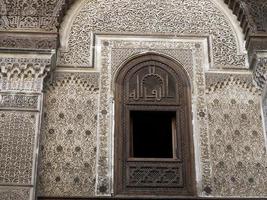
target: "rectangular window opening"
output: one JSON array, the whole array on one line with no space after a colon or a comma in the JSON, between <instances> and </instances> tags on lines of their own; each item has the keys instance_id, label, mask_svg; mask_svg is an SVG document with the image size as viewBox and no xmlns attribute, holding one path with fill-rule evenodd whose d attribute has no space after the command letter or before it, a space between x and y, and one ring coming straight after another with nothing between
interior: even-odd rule
<instances>
[{"instance_id":1,"label":"rectangular window opening","mask_svg":"<svg viewBox=\"0 0 267 200\"><path fill-rule=\"evenodd\" d=\"M131 147L130 151L131 157L138 158L175 158L175 148L174 150L176 139L176 111L130 111L131 135Z\"/></svg>"}]
</instances>

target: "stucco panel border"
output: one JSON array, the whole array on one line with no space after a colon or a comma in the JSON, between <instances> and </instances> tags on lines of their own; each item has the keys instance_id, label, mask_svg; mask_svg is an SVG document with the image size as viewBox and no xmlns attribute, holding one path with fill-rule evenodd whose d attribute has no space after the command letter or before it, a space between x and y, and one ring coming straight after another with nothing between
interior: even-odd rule
<instances>
[{"instance_id":1,"label":"stucco panel border","mask_svg":"<svg viewBox=\"0 0 267 200\"><path fill-rule=\"evenodd\" d=\"M204 187L211 187L210 172L209 147L208 129L206 121L206 111L207 113L205 95L205 69L209 69L208 50L208 41L207 37L188 37L172 39L167 37L158 37L151 38L143 36L142 39L133 36L125 38L124 35L96 35L95 46L96 46L95 63L95 70L100 71L100 101L98 129L98 136L97 163L96 172L97 176L96 181L96 195L101 196L110 196L113 192L113 175L114 129L114 106L113 89L112 85L116 72L123 62L134 56L147 52L155 52L169 57L181 63L189 75L192 87L192 99L194 134L197 182L198 194L205 197Z\"/></svg>"}]
</instances>

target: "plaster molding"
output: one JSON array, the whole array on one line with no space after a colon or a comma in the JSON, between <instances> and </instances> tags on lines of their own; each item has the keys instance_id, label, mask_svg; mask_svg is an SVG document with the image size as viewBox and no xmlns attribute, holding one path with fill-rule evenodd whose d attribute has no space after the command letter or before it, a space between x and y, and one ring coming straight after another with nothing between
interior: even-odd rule
<instances>
[{"instance_id":1,"label":"plaster molding","mask_svg":"<svg viewBox=\"0 0 267 200\"><path fill-rule=\"evenodd\" d=\"M55 60L55 52L53 49L52 51L36 52L30 52L22 51L18 52L10 51L12 52L6 51L0 51L0 91L24 91L41 92L43 87L43 81L47 74L54 68Z\"/></svg>"}]
</instances>

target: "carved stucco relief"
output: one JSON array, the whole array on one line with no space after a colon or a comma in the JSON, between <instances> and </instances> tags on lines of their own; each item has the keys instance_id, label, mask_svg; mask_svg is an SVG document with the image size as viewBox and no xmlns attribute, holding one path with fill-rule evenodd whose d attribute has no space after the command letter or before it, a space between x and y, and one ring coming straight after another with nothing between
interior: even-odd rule
<instances>
[{"instance_id":1,"label":"carved stucco relief","mask_svg":"<svg viewBox=\"0 0 267 200\"><path fill-rule=\"evenodd\" d=\"M0 87L1 91L12 91L16 92L20 91L20 92L24 91L35 92L41 92L43 85L43 80L51 69L51 67L53 64L54 51L43 52L39 54L40 53L31 52L27 53L23 52L13 52L13 54L7 51L2 51L4 52L0 52Z\"/></svg>"},{"instance_id":2,"label":"carved stucco relief","mask_svg":"<svg viewBox=\"0 0 267 200\"><path fill-rule=\"evenodd\" d=\"M44 106L45 107L41 141L39 170L38 191L38 196L54 196L69 197L74 196L87 197L94 196L95 190L95 183L96 179L95 168L96 153L97 149L96 142L98 113L99 89L99 73L95 72L91 73L71 73L57 72L54 81L46 87Z\"/></svg>"},{"instance_id":3,"label":"carved stucco relief","mask_svg":"<svg viewBox=\"0 0 267 200\"><path fill-rule=\"evenodd\" d=\"M110 85L119 66L128 58L142 52L153 51L171 56L181 62L191 78L192 86L192 100L194 116L194 134L197 140L195 148L197 148L196 159L197 166L199 195L224 196L237 196L235 195L253 196L257 195L266 196L266 188L263 183L266 176L266 152L260 104L260 94L257 89L253 84L252 78L252 74L248 72L212 73L209 75L204 73L203 47L201 43L176 42L160 41L126 41L119 41L99 36L102 45L101 52L101 67L97 65L101 71L101 77L100 96L101 100L100 107L101 114L99 123L101 128L98 137L102 137L99 144L99 159L97 162L97 195L107 195L112 192L112 188L108 188L112 183L112 177L109 176L111 168L110 164L109 151L113 144L109 144L109 139L112 135L110 121L112 110L109 93L114 89ZM222 142L217 142L215 134L217 127L221 127L222 131L225 126L229 127L223 135ZM233 132L237 132L234 127L231 127L231 118L234 122L234 126L240 131L241 139L236 141L228 137ZM222 108L214 107L211 101L215 98L222 99ZM224 171L224 177L218 167L218 162L228 167ZM227 181L225 181L229 176L234 185L232 190ZM238 172L239 168L237 164L243 163L243 168L247 170ZM225 150L225 154L216 155L220 150ZM220 115L229 117L228 121L223 120ZM233 151L229 158L227 153L227 151ZM221 114L223 109L224 111L229 113L225 115ZM256 177L252 177L257 173L259 173ZM236 175L230 174L235 171ZM215 120L211 122L211 117ZM246 189L250 193L245 193ZM206 53L204 57L208 57Z\"/></svg>"},{"instance_id":4,"label":"carved stucco relief","mask_svg":"<svg viewBox=\"0 0 267 200\"><path fill-rule=\"evenodd\" d=\"M188 72L192 86L192 99L194 118L194 133L196 137L196 154L198 190L198 195L231 196L243 194L248 196L259 195L263 196L267 193L264 186L256 187L264 181L266 163L259 159L265 159L266 152L262 130L258 93L252 85L252 76L249 72L243 73L235 72L234 79L229 79L229 73L219 73L205 74L204 69L208 63L208 51L204 47L207 43L205 37L188 42L181 39L145 39L141 41L137 39L128 40L124 38L116 39L116 36L110 36L98 35L96 39L96 45L101 46L96 53L95 73L99 74L99 79L87 78L88 82L81 81L78 74L67 75L61 74L61 79L57 77L55 83L49 86L47 92L45 121L41 151L41 158L39 187L41 196L76 196L87 197L96 195L101 196L111 195L113 190L112 164L113 160L113 144L112 140L113 134L113 98L112 93L113 89L112 82L120 65L129 58L143 52L152 51L165 54L178 60ZM90 143L95 148L87 152L91 162L95 158L97 163L90 165L89 169L84 170L85 164L90 161L81 155L79 162L72 162L88 144L79 138L87 131L79 129L83 126L92 129ZM240 139L235 141L228 137L233 132L237 132L230 124L224 135L219 139L223 141L217 143L216 137L217 130L231 119L239 121L234 123L240 126ZM215 97L220 99L230 97L231 99L224 99L219 110L214 104ZM93 98L94 102L99 102L92 107L87 108L85 98ZM85 114L80 116L80 111L85 109L93 109L94 116ZM82 119L88 117L89 124L77 124L78 117ZM248 129L243 120L249 121L252 126ZM87 85L91 88L100 88L85 92ZM231 190L228 182L228 178L235 189ZM241 165L246 171L237 172ZM251 177L258 171L262 176ZM222 114L221 110L230 111L227 115ZM229 117L228 121L223 120L225 116ZM83 75L91 77L91 72L87 74ZM71 127L67 127L63 124L70 124ZM95 173L90 169L97 168ZM80 185L83 180L87 184ZM58 107L59 101L63 108ZM245 188L250 192L244 193ZM256 150L261 153L256 155ZM231 153L231 158L226 156ZM222 177L221 167L224 173ZM217 156L220 151L224 152ZM72 137L72 141L67 140ZM255 146L256 142L260 145ZM97 157L93 156L96 152Z\"/></svg>"},{"instance_id":5,"label":"carved stucco relief","mask_svg":"<svg viewBox=\"0 0 267 200\"><path fill-rule=\"evenodd\" d=\"M192 80L194 76L198 84L194 84L194 95L200 93L201 100L197 104L199 116L202 116L205 111L204 97L205 91L204 76L203 41L207 42L206 38L202 38L198 41L194 42L187 42L155 41L124 41L106 40L102 50L97 56L101 63L96 64L96 69L100 71L99 95L94 96L91 90L86 96L83 87L85 83L78 78L72 78L78 75L66 76L59 81L57 81L48 88L46 100L46 107L41 150L41 157L39 187L39 195L44 196L81 196L86 197L96 195L104 196L112 194L112 164L113 160L112 151L112 121L113 117L112 94L111 96L113 78L120 64L127 58L149 49L177 58L186 68ZM83 171L84 165L88 158L80 157L80 161L76 164L73 160L76 157L71 152L78 150L72 145L73 141L77 141L77 145L80 145L79 152L85 150L88 144L84 141L78 140L84 134L84 130L78 131L85 126L90 126L91 132L93 136L90 140L90 148L94 142L98 141L93 152L89 151L90 162L93 163L93 159L96 158L96 173L87 171ZM76 122L78 118L86 118L86 114L80 116L80 110L84 110L82 113L88 113L84 109L88 109L86 103L80 100L86 98L95 98L94 101L99 103L99 108L94 104L92 113L96 114L88 118L80 127ZM209 174L209 153L205 146L201 158L207 163L202 165L206 176L203 180L203 184L210 185ZM207 128L202 128L202 143L208 143L207 132ZM90 178L87 185L80 185L80 179L88 180L88 175ZM95 80L89 79L85 85L95 85ZM199 122L205 127L205 121L203 117L200 117ZM68 140L72 137L72 143ZM96 193L94 193L94 187L96 187ZM96 153L97 157L92 156ZM63 107L56 106L60 104ZM66 127L67 124L72 127ZM94 168L93 164L90 169ZM92 123L88 123L91 119Z\"/></svg>"},{"instance_id":6,"label":"carved stucco relief","mask_svg":"<svg viewBox=\"0 0 267 200\"><path fill-rule=\"evenodd\" d=\"M26 34L24 35L16 33L4 32L0 34L0 48L3 49L46 49L50 50L58 48L57 47L57 36L56 34L46 35L46 36L39 34Z\"/></svg>"},{"instance_id":7,"label":"carved stucco relief","mask_svg":"<svg viewBox=\"0 0 267 200\"><path fill-rule=\"evenodd\" d=\"M212 182L211 194L214 196L267 196L266 177L267 156L266 151L265 140L262 121L260 98L260 93L252 84L240 79L240 75L235 77L228 75L228 78L223 81L220 81L207 88L207 96L208 116L211 160Z\"/></svg>"},{"instance_id":8,"label":"carved stucco relief","mask_svg":"<svg viewBox=\"0 0 267 200\"><path fill-rule=\"evenodd\" d=\"M30 194L31 190L32 189L24 188L19 188L15 189L9 188L10 189L5 188L1 188L0 186L0 200L29 200L31 196Z\"/></svg>"},{"instance_id":9,"label":"carved stucco relief","mask_svg":"<svg viewBox=\"0 0 267 200\"><path fill-rule=\"evenodd\" d=\"M191 42L171 39L164 39L148 40L141 41L137 39L122 40L118 40L103 36L99 36L96 40L96 44L101 46L101 50L98 50L96 58L97 62L96 67L101 72L100 81L100 100L99 117L98 148L97 171L97 178L96 183L97 191L96 195L110 195L112 192L112 158L113 145L111 137L114 137L112 129L113 111L112 101L113 97L112 94L114 77L118 69L123 62L131 57L140 53L150 51L164 54L174 58L181 63L188 73L191 79L193 99L198 99L198 101L194 101L195 107L195 117L198 123L198 127L194 127L200 139L199 143L202 144L200 152L201 166L198 165L203 173L202 181L199 193L203 193L202 189L211 185L210 172L209 147L204 144L209 144L206 119L205 88L204 66L207 62L204 47L207 43L206 37Z\"/></svg>"},{"instance_id":10,"label":"carved stucco relief","mask_svg":"<svg viewBox=\"0 0 267 200\"><path fill-rule=\"evenodd\" d=\"M21 113L0 111L0 136L1 140L0 147L0 158L1 162L0 169L0 185L4 184L24 184L29 185L33 184L32 180L33 158L33 153L35 146L35 137L36 115L29 113Z\"/></svg>"},{"instance_id":11,"label":"carved stucco relief","mask_svg":"<svg viewBox=\"0 0 267 200\"><path fill-rule=\"evenodd\" d=\"M30 200L34 195L34 190L32 190L32 185L35 185L35 175L36 169L35 167L36 155L35 155L37 143L36 142L36 135L38 131L39 113L35 112L15 111L8 111L0 110L0 158L1 162L0 167L0 199L3 198L4 200L9 199L11 200L16 199ZM13 108L7 107L5 108L10 109L15 109ZM20 191L27 191L26 193Z\"/></svg>"},{"instance_id":12,"label":"carved stucco relief","mask_svg":"<svg viewBox=\"0 0 267 200\"><path fill-rule=\"evenodd\" d=\"M254 55L252 60L252 64L251 66L253 69L253 73L254 77L253 77L258 87L263 90L266 90L267 78L267 51L257 51Z\"/></svg>"},{"instance_id":13,"label":"carved stucco relief","mask_svg":"<svg viewBox=\"0 0 267 200\"><path fill-rule=\"evenodd\" d=\"M11 53L7 51L1 51L0 56L0 140L0 199L9 200L14 200L18 199L25 200L30 200L34 199L36 182L36 167L39 131L40 125L40 114L42 107L42 88L43 80L51 68L53 61L53 52L15 52Z\"/></svg>"},{"instance_id":14,"label":"carved stucco relief","mask_svg":"<svg viewBox=\"0 0 267 200\"><path fill-rule=\"evenodd\" d=\"M4 30L29 31L34 29L39 31L52 32L57 32L57 27L59 23L58 19L64 9L66 2L65 0L30 0L32 1L26 0L0 0L0 30Z\"/></svg>"},{"instance_id":15,"label":"carved stucco relief","mask_svg":"<svg viewBox=\"0 0 267 200\"><path fill-rule=\"evenodd\" d=\"M184 1L148 1L144 0L136 1L112 1L102 0L100 1L84 1L82 8L75 18L69 34L68 45L68 49L62 49L59 54L58 59L58 64L63 65L85 67L92 67L91 58L92 60L93 42L92 33L106 32L113 33L143 33L147 34L162 33L166 34L171 33L179 35L204 34L211 36L214 66L216 68L246 68L246 55L238 55L238 46L235 33L228 19L216 6L211 0L206 0L200 1L196 0Z\"/></svg>"}]
</instances>

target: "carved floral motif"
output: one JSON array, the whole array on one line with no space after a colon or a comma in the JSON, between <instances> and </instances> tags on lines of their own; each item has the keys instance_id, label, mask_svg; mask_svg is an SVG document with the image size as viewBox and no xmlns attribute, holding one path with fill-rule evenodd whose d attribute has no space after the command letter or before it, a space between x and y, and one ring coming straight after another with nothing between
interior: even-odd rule
<instances>
[{"instance_id":1,"label":"carved floral motif","mask_svg":"<svg viewBox=\"0 0 267 200\"><path fill-rule=\"evenodd\" d=\"M153 1L149 0L129 1L114 1L112 2L105 0L99 1L87 1L75 19L71 29L68 44L68 52L61 51L58 60L58 64L87 67L91 67L92 52L91 44L93 47L92 32L135 33L153 34L156 33L171 33L179 35L198 34L211 35L212 41L213 60L216 68L245 68L245 55L237 55L238 50L234 32L226 17L216 6L211 0L206 0L200 1L196 0L184 1Z\"/></svg>"},{"instance_id":2,"label":"carved floral motif","mask_svg":"<svg viewBox=\"0 0 267 200\"><path fill-rule=\"evenodd\" d=\"M42 93L43 81L50 69L53 62L53 56L54 52L30 52L16 51L11 53L7 51L1 51L0 54L0 115L0 162L0 199L21 200L30 200L34 197L36 182L36 152L38 148L39 131L40 123L40 115L42 99ZM24 193L16 186L27 187L27 193Z\"/></svg>"},{"instance_id":3,"label":"carved floral motif","mask_svg":"<svg viewBox=\"0 0 267 200\"><path fill-rule=\"evenodd\" d=\"M57 28L59 24L61 13L64 12L65 7L68 2L67 0L1 0L0 5L0 30L15 30L26 31L32 29L38 30L42 31L57 32Z\"/></svg>"}]
</instances>

